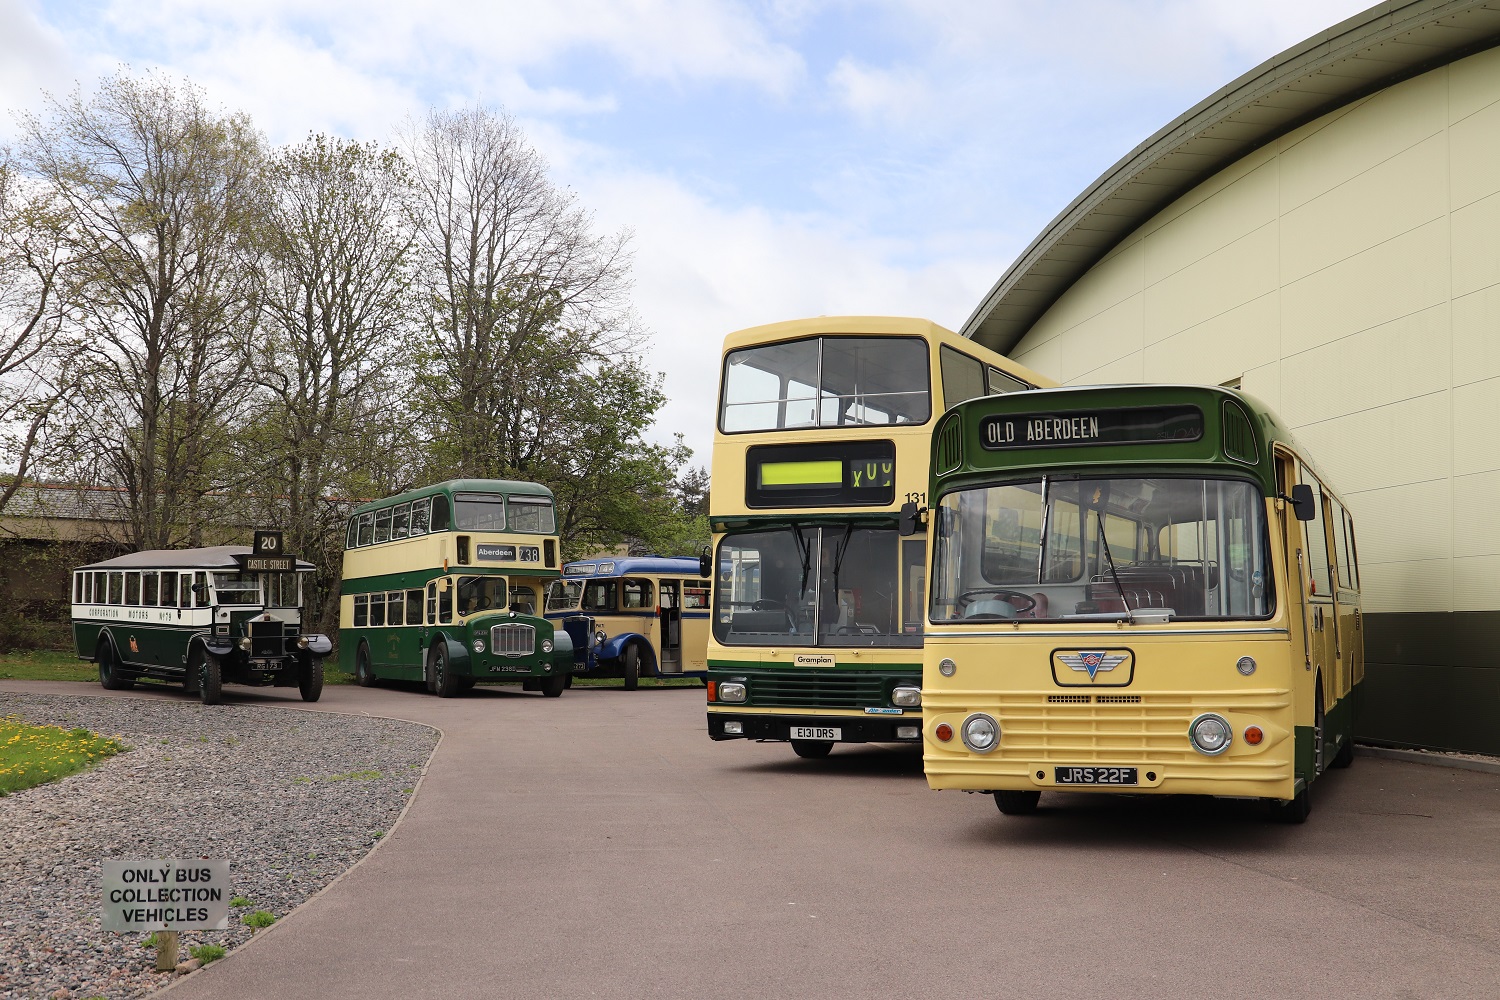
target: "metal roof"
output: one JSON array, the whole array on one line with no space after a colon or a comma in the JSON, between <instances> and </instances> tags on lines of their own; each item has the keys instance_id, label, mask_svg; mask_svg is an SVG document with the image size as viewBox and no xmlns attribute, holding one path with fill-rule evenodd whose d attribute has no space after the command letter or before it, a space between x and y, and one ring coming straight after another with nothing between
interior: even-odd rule
<instances>
[{"instance_id":1,"label":"metal roof","mask_svg":"<svg viewBox=\"0 0 1500 1000\"><path fill-rule=\"evenodd\" d=\"M699 561L696 557L630 556L616 557L602 557L569 562L563 566L563 577L584 577L598 574L605 577L614 577L644 574L698 577ZM601 565L606 567L603 573L598 572Z\"/></svg>"},{"instance_id":2,"label":"metal roof","mask_svg":"<svg viewBox=\"0 0 1500 1000\"><path fill-rule=\"evenodd\" d=\"M239 570L235 555L250 555L252 547L245 545L226 545L197 548L145 550L86 565L78 568L91 570L172 569ZM316 569L312 563L299 559L296 563L299 572Z\"/></svg>"},{"instance_id":3,"label":"metal roof","mask_svg":"<svg viewBox=\"0 0 1500 1000\"><path fill-rule=\"evenodd\" d=\"M962 326L962 334L999 353L1008 353L1043 314L1079 278L1137 228L1190 189L1268 142L1356 99L1500 43L1500 0L1417 0L1413 3L1387 0L1271 58L1195 106L1124 156L1058 215L1008 269Z\"/></svg>"}]
</instances>

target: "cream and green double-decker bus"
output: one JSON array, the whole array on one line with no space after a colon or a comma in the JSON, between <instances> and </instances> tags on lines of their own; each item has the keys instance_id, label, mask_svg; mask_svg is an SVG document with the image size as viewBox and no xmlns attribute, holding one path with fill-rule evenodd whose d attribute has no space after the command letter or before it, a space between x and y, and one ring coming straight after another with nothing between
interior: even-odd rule
<instances>
[{"instance_id":1,"label":"cream and green double-decker bus","mask_svg":"<svg viewBox=\"0 0 1500 1000\"><path fill-rule=\"evenodd\" d=\"M382 679L421 681L439 697L453 697L481 682L512 682L557 698L567 686L575 663L569 635L538 614L546 585L560 573L553 494L536 483L496 480L452 480L356 507L348 520L341 593L339 657L341 668L366 687Z\"/></svg>"},{"instance_id":2,"label":"cream and green double-decker bus","mask_svg":"<svg viewBox=\"0 0 1500 1000\"><path fill-rule=\"evenodd\" d=\"M1327 768L1352 762L1353 697L1365 670L1354 520L1274 413L1244 393L1213 387L1139 385L1058 389L968 401L942 417L932 441L931 577L923 676L925 773L932 788L992 792L1003 814L1032 813L1044 794L1075 792L1214 795L1265 799L1284 820L1300 822L1308 816L1310 787Z\"/></svg>"},{"instance_id":3,"label":"cream and green double-decker bus","mask_svg":"<svg viewBox=\"0 0 1500 1000\"><path fill-rule=\"evenodd\" d=\"M946 407L964 399L1052 384L1039 375L925 320L887 317L824 317L753 328L726 337L712 466L711 523L715 546L706 566L714 575L708 658L707 730L713 740L783 741L802 757L825 757L837 743L919 742L923 712L920 684L927 543L922 537L898 537L901 504L926 497L931 428Z\"/></svg>"}]
</instances>

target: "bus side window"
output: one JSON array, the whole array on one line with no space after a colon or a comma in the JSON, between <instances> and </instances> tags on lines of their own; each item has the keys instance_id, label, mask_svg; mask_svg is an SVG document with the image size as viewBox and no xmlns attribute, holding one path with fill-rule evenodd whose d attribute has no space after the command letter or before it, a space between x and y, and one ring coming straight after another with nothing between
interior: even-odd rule
<instances>
[{"instance_id":1,"label":"bus side window","mask_svg":"<svg viewBox=\"0 0 1500 1000\"><path fill-rule=\"evenodd\" d=\"M73 604L80 604L85 603L84 590L84 584L85 574L79 572L75 572L73 586Z\"/></svg>"},{"instance_id":2,"label":"bus side window","mask_svg":"<svg viewBox=\"0 0 1500 1000\"><path fill-rule=\"evenodd\" d=\"M174 571L163 571L161 575L160 593L161 597L161 605L165 607L176 607L178 598L178 573Z\"/></svg>"},{"instance_id":3,"label":"bus side window","mask_svg":"<svg viewBox=\"0 0 1500 1000\"><path fill-rule=\"evenodd\" d=\"M426 619L427 625L432 625L436 624L436 589L437 585L435 581L431 581L427 586L427 598Z\"/></svg>"},{"instance_id":4,"label":"bus side window","mask_svg":"<svg viewBox=\"0 0 1500 1000\"><path fill-rule=\"evenodd\" d=\"M368 627L369 622L368 610L369 602L368 595L356 595L353 599L353 627L358 628Z\"/></svg>"},{"instance_id":5,"label":"bus side window","mask_svg":"<svg viewBox=\"0 0 1500 1000\"><path fill-rule=\"evenodd\" d=\"M439 494L432 497L431 510L431 516L429 530L434 532L448 530L450 526L450 507L448 499L445 495Z\"/></svg>"},{"instance_id":6,"label":"bus side window","mask_svg":"<svg viewBox=\"0 0 1500 1000\"><path fill-rule=\"evenodd\" d=\"M412 502L409 527L409 536L418 536L428 533L431 513L431 498L423 498Z\"/></svg>"},{"instance_id":7,"label":"bus side window","mask_svg":"<svg viewBox=\"0 0 1500 1000\"><path fill-rule=\"evenodd\" d=\"M160 575L156 570L142 573L142 605L153 607L159 605L160 585Z\"/></svg>"},{"instance_id":8,"label":"bus side window","mask_svg":"<svg viewBox=\"0 0 1500 1000\"><path fill-rule=\"evenodd\" d=\"M988 367L987 372L987 384L988 394L993 395L1027 390L1035 387L993 367Z\"/></svg>"},{"instance_id":9,"label":"bus side window","mask_svg":"<svg viewBox=\"0 0 1500 1000\"><path fill-rule=\"evenodd\" d=\"M1335 563L1340 589L1355 589L1347 554L1347 546L1346 513L1339 501L1330 496L1329 501L1334 538L1332 561Z\"/></svg>"},{"instance_id":10,"label":"bus side window","mask_svg":"<svg viewBox=\"0 0 1500 1000\"><path fill-rule=\"evenodd\" d=\"M194 572L194 607L203 608L210 607L210 599L206 572Z\"/></svg>"},{"instance_id":11,"label":"bus side window","mask_svg":"<svg viewBox=\"0 0 1500 1000\"><path fill-rule=\"evenodd\" d=\"M1356 539L1354 526L1352 518L1346 510L1345 517L1347 527L1348 559L1352 572L1351 576L1354 588L1359 589L1359 574Z\"/></svg>"},{"instance_id":12,"label":"bus side window","mask_svg":"<svg viewBox=\"0 0 1500 1000\"><path fill-rule=\"evenodd\" d=\"M389 541L391 537L390 533L391 527L392 509L387 508L376 512L374 526L374 543L379 544Z\"/></svg>"},{"instance_id":13,"label":"bus side window","mask_svg":"<svg viewBox=\"0 0 1500 1000\"><path fill-rule=\"evenodd\" d=\"M97 571L93 574L94 580L91 601L97 604L108 604L108 573L103 571Z\"/></svg>"},{"instance_id":14,"label":"bus side window","mask_svg":"<svg viewBox=\"0 0 1500 1000\"><path fill-rule=\"evenodd\" d=\"M984 367L978 360L945 346L940 347L940 362L944 407L950 408L960 402L985 395L985 376Z\"/></svg>"},{"instance_id":15,"label":"bus side window","mask_svg":"<svg viewBox=\"0 0 1500 1000\"><path fill-rule=\"evenodd\" d=\"M440 589L438 593L438 619L440 623L446 624L451 622L453 617L453 602L454 592L451 586L445 589Z\"/></svg>"},{"instance_id":16,"label":"bus side window","mask_svg":"<svg viewBox=\"0 0 1500 1000\"><path fill-rule=\"evenodd\" d=\"M359 519L352 516L348 522L346 533L346 549L356 547L357 543L357 526Z\"/></svg>"},{"instance_id":17,"label":"bus side window","mask_svg":"<svg viewBox=\"0 0 1500 1000\"><path fill-rule=\"evenodd\" d=\"M622 581L622 607L629 609L638 609L652 606L653 594L651 581L642 579L630 579Z\"/></svg>"},{"instance_id":18,"label":"bus side window","mask_svg":"<svg viewBox=\"0 0 1500 1000\"><path fill-rule=\"evenodd\" d=\"M1305 549L1309 574L1312 582L1312 592L1320 596L1328 596L1333 594L1330 576L1329 557L1322 487L1320 483L1299 461L1298 469L1300 481L1313 487L1315 518L1302 523L1304 527Z\"/></svg>"},{"instance_id":19,"label":"bus side window","mask_svg":"<svg viewBox=\"0 0 1500 1000\"><path fill-rule=\"evenodd\" d=\"M423 618L423 593L421 589L406 590L405 613L405 620L408 625L421 625Z\"/></svg>"},{"instance_id":20,"label":"bus side window","mask_svg":"<svg viewBox=\"0 0 1500 1000\"><path fill-rule=\"evenodd\" d=\"M126 572L124 586L125 591L123 603L127 606L139 606L141 594L141 574L137 572Z\"/></svg>"},{"instance_id":21,"label":"bus side window","mask_svg":"<svg viewBox=\"0 0 1500 1000\"><path fill-rule=\"evenodd\" d=\"M391 539L396 540L408 537L408 526L411 508L409 503L396 506L393 513Z\"/></svg>"},{"instance_id":22,"label":"bus side window","mask_svg":"<svg viewBox=\"0 0 1500 1000\"><path fill-rule=\"evenodd\" d=\"M371 544L373 539L373 531L374 517L373 513L366 513L359 516L357 532L357 546L363 546Z\"/></svg>"}]
</instances>

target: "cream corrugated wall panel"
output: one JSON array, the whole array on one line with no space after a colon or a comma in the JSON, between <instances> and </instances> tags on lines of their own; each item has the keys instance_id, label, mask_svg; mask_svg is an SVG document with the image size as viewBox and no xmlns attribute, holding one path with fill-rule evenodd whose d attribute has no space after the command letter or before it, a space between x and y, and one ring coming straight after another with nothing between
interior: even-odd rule
<instances>
[{"instance_id":1,"label":"cream corrugated wall panel","mask_svg":"<svg viewBox=\"0 0 1500 1000\"><path fill-rule=\"evenodd\" d=\"M1274 160L1276 155L1276 144L1268 144L1224 168L1221 172L1206 180L1182 196L1142 226L1139 232L1142 236L1148 236L1170 225L1179 218L1196 212L1202 206L1216 199L1239 184L1244 178Z\"/></svg>"},{"instance_id":2,"label":"cream corrugated wall panel","mask_svg":"<svg viewBox=\"0 0 1500 1000\"><path fill-rule=\"evenodd\" d=\"M1278 208L1275 164L1269 164L1242 177L1201 204L1198 210L1182 214L1154 231L1144 242L1145 258L1145 283L1152 284L1195 264L1209 255L1230 245L1243 236L1275 222Z\"/></svg>"},{"instance_id":3,"label":"cream corrugated wall panel","mask_svg":"<svg viewBox=\"0 0 1500 1000\"><path fill-rule=\"evenodd\" d=\"M1107 309L1139 293L1143 286L1144 255L1141 241L1137 238L1121 251L1097 265L1081 278L1074 288L1079 294L1065 296L1066 301L1058 303L1027 335L1027 341L1039 342L1062 333L1098 316Z\"/></svg>"},{"instance_id":4,"label":"cream corrugated wall panel","mask_svg":"<svg viewBox=\"0 0 1500 1000\"><path fill-rule=\"evenodd\" d=\"M1410 562L1454 556L1452 495L1447 478L1350 494L1344 498L1357 512L1356 534L1362 561L1368 553L1377 553L1382 562ZM1415 511L1421 511L1421 518L1412 517Z\"/></svg>"},{"instance_id":5,"label":"cream corrugated wall panel","mask_svg":"<svg viewBox=\"0 0 1500 1000\"><path fill-rule=\"evenodd\" d=\"M1085 373L1143 349L1143 295L1136 294L1070 329L1066 334L1067 342L1062 351L1060 368L1052 369L1061 381L1073 381Z\"/></svg>"},{"instance_id":6,"label":"cream corrugated wall panel","mask_svg":"<svg viewBox=\"0 0 1500 1000\"><path fill-rule=\"evenodd\" d=\"M1083 384L1097 384L1101 385L1137 383L1144 381L1144 371L1143 352L1138 351L1098 368L1082 374L1076 381Z\"/></svg>"},{"instance_id":7,"label":"cream corrugated wall panel","mask_svg":"<svg viewBox=\"0 0 1500 1000\"><path fill-rule=\"evenodd\" d=\"M1277 229L1273 221L1148 287L1145 294L1145 319L1147 344L1172 335L1257 298L1277 288Z\"/></svg>"},{"instance_id":8,"label":"cream corrugated wall panel","mask_svg":"<svg viewBox=\"0 0 1500 1000\"><path fill-rule=\"evenodd\" d=\"M1291 357L1283 371L1285 400L1279 415L1297 432L1304 425L1386 405L1419 396L1447 391L1451 377L1450 341L1447 335L1449 310L1447 302ZM1433 427L1405 428L1398 439L1388 442L1393 446L1431 447ZM1445 415L1437 427L1449 424ZM1329 372L1339 372L1338 378L1329 378Z\"/></svg>"},{"instance_id":9,"label":"cream corrugated wall panel","mask_svg":"<svg viewBox=\"0 0 1500 1000\"><path fill-rule=\"evenodd\" d=\"M1051 377L1062 381L1063 355L1066 337L1057 336L1050 339L1039 342L1023 350L1019 349L1013 350L1010 356L1018 363L1034 371L1047 374Z\"/></svg>"},{"instance_id":10,"label":"cream corrugated wall panel","mask_svg":"<svg viewBox=\"0 0 1500 1000\"><path fill-rule=\"evenodd\" d=\"M1148 345L1145 352L1144 380L1152 382L1222 384L1280 359L1275 332L1279 321L1279 295L1273 291L1169 337ZM1244 384L1245 391L1255 393Z\"/></svg>"},{"instance_id":11,"label":"cream corrugated wall panel","mask_svg":"<svg viewBox=\"0 0 1500 1000\"><path fill-rule=\"evenodd\" d=\"M1474 382L1500 377L1500 284L1455 299L1452 307L1454 385L1459 386Z\"/></svg>"},{"instance_id":12,"label":"cream corrugated wall panel","mask_svg":"<svg viewBox=\"0 0 1500 1000\"><path fill-rule=\"evenodd\" d=\"M1456 297L1500 282L1500 240L1496 239L1500 231L1500 194L1496 194L1459 209L1452 214L1452 290Z\"/></svg>"},{"instance_id":13,"label":"cream corrugated wall panel","mask_svg":"<svg viewBox=\"0 0 1500 1000\"><path fill-rule=\"evenodd\" d=\"M1434 612L1451 610L1453 605L1452 574L1452 560L1444 559L1403 562L1368 562L1366 558L1362 532L1356 526L1356 535L1360 543L1361 604L1365 613Z\"/></svg>"},{"instance_id":14,"label":"cream corrugated wall panel","mask_svg":"<svg viewBox=\"0 0 1500 1000\"><path fill-rule=\"evenodd\" d=\"M1500 606L1500 556L1478 556L1455 559L1453 563L1453 611L1491 611Z\"/></svg>"},{"instance_id":15,"label":"cream corrugated wall panel","mask_svg":"<svg viewBox=\"0 0 1500 1000\"><path fill-rule=\"evenodd\" d=\"M1453 481L1454 535L1454 555L1458 557L1481 556L1500 556L1500 471L1455 477Z\"/></svg>"},{"instance_id":16,"label":"cream corrugated wall panel","mask_svg":"<svg viewBox=\"0 0 1500 1000\"><path fill-rule=\"evenodd\" d=\"M1500 100L1500 49L1492 49L1461 60L1448 67L1450 121L1455 123Z\"/></svg>"},{"instance_id":17,"label":"cream corrugated wall panel","mask_svg":"<svg viewBox=\"0 0 1500 1000\"><path fill-rule=\"evenodd\" d=\"M1295 436L1332 478L1332 486L1342 493L1353 493L1451 476L1451 453L1446 440L1450 423L1449 393L1441 392L1351 414L1294 429ZM1391 378L1399 378L1399 357L1393 362ZM1285 389L1279 412L1286 410L1289 390ZM1414 428L1425 429L1427 437L1415 432ZM1357 498L1349 501L1358 513ZM1293 366L1283 361L1283 373ZM1361 550L1361 556L1378 554Z\"/></svg>"},{"instance_id":18,"label":"cream corrugated wall panel","mask_svg":"<svg viewBox=\"0 0 1500 1000\"><path fill-rule=\"evenodd\" d=\"M1442 74L1431 74L1379 93L1358 103L1307 139L1284 146L1281 161L1281 211L1287 212L1335 189L1351 178L1373 169L1447 128L1447 83Z\"/></svg>"},{"instance_id":19,"label":"cream corrugated wall panel","mask_svg":"<svg viewBox=\"0 0 1500 1000\"><path fill-rule=\"evenodd\" d=\"M1281 345L1288 356L1331 342L1396 317L1412 314L1449 299L1448 227L1446 218L1441 218L1286 285L1282 290Z\"/></svg>"},{"instance_id":20,"label":"cream corrugated wall panel","mask_svg":"<svg viewBox=\"0 0 1500 1000\"><path fill-rule=\"evenodd\" d=\"M1500 378L1463 386L1453 390L1453 470L1455 475L1466 475L1500 470L1500 394ZM1492 529L1500 535L1500 522Z\"/></svg>"},{"instance_id":21,"label":"cream corrugated wall panel","mask_svg":"<svg viewBox=\"0 0 1500 1000\"><path fill-rule=\"evenodd\" d=\"M1241 389L1279 414L1281 406L1281 362L1277 362L1245 371L1242 377Z\"/></svg>"},{"instance_id":22,"label":"cream corrugated wall panel","mask_svg":"<svg viewBox=\"0 0 1500 1000\"><path fill-rule=\"evenodd\" d=\"M1447 138L1441 135L1425 140L1282 216L1281 273L1283 282L1291 282L1440 217L1447 212ZM1328 149L1329 161L1341 161L1341 149Z\"/></svg>"},{"instance_id":23,"label":"cream corrugated wall panel","mask_svg":"<svg viewBox=\"0 0 1500 1000\"><path fill-rule=\"evenodd\" d=\"M1500 191L1500 101L1479 110L1469 117L1453 125L1450 132L1451 166L1451 202L1454 209L1460 208Z\"/></svg>"}]
</instances>

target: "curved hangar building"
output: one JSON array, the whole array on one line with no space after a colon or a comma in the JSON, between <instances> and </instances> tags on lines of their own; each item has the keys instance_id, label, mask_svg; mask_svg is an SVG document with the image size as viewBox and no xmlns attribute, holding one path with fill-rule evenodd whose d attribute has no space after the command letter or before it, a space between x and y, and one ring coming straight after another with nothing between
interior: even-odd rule
<instances>
[{"instance_id":1,"label":"curved hangar building","mask_svg":"<svg viewBox=\"0 0 1500 1000\"><path fill-rule=\"evenodd\" d=\"M1066 383L1181 382L1236 385L1274 407L1327 472L1356 517L1366 629L1367 671L1358 723L1361 738L1382 743L1500 754L1500 3L1427 2L1383 3L1275 57L1203 101L1126 156L1068 206L1001 278L963 328L966 336Z\"/></svg>"}]
</instances>

